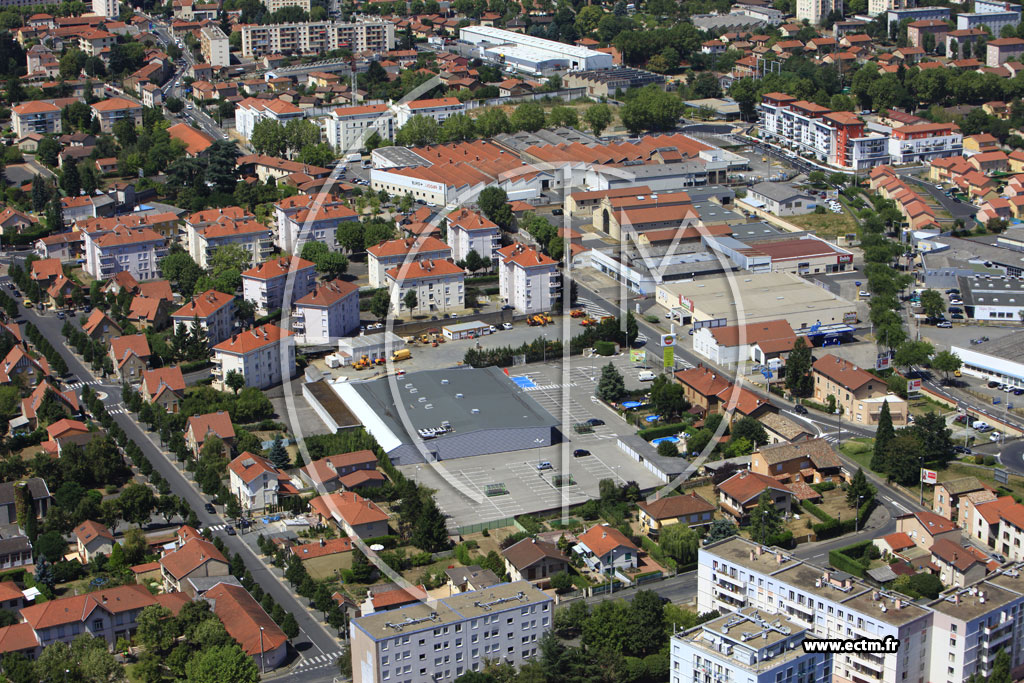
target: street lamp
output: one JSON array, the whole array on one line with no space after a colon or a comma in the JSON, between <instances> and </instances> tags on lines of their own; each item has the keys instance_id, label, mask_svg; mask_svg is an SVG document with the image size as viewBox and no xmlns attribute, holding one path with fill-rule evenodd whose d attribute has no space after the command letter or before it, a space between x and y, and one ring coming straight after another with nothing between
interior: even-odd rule
<instances>
[{"instance_id":1,"label":"street lamp","mask_svg":"<svg viewBox=\"0 0 1024 683\"><path fill-rule=\"evenodd\" d=\"M857 511L856 509L855 514L855 532L859 532L859 513L861 505L861 502L865 496L859 494L858 499Z\"/></svg>"},{"instance_id":2,"label":"street lamp","mask_svg":"<svg viewBox=\"0 0 1024 683\"><path fill-rule=\"evenodd\" d=\"M543 363L544 361L546 364L546 340L547 336L545 332L542 335Z\"/></svg>"},{"instance_id":3,"label":"street lamp","mask_svg":"<svg viewBox=\"0 0 1024 683\"><path fill-rule=\"evenodd\" d=\"M920 482L919 481L920 494L920 498L919 503L922 507L923 505L923 456L922 454L919 458L919 476Z\"/></svg>"},{"instance_id":4,"label":"street lamp","mask_svg":"<svg viewBox=\"0 0 1024 683\"><path fill-rule=\"evenodd\" d=\"M265 675L264 645L263 636L264 631L264 627L260 625L260 648L261 670L263 675Z\"/></svg>"}]
</instances>

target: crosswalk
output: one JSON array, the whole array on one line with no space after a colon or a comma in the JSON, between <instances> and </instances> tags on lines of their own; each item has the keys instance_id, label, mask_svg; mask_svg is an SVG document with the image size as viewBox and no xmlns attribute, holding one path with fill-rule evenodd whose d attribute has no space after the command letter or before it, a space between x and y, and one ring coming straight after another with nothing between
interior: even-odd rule
<instances>
[{"instance_id":1,"label":"crosswalk","mask_svg":"<svg viewBox=\"0 0 1024 683\"><path fill-rule=\"evenodd\" d=\"M212 531L219 531L224 529L228 526L225 522L221 524L215 525L208 526L210 527L204 527Z\"/></svg>"},{"instance_id":2,"label":"crosswalk","mask_svg":"<svg viewBox=\"0 0 1024 683\"><path fill-rule=\"evenodd\" d=\"M556 384L540 385L531 387L527 387L523 389L524 392L551 390L563 388L569 388L577 386L576 383L560 384Z\"/></svg>"},{"instance_id":3,"label":"crosswalk","mask_svg":"<svg viewBox=\"0 0 1024 683\"><path fill-rule=\"evenodd\" d=\"M317 669L333 665L342 654L341 651L331 653L303 659L296 668L298 670L306 670Z\"/></svg>"},{"instance_id":4,"label":"crosswalk","mask_svg":"<svg viewBox=\"0 0 1024 683\"><path fill-rule=\"evenodd\" d=\"M577 304L583 307L589 317L600 319L600 318L611 315L606 309L596 304L590 299L583 297L577 297ZM642 332L638 333L637 341L641 343L646 343L650 339Z\"/></svg>"},{"instance_id":5,"label":"crosswalk","mask_svg":"<svg viewBox=\"0 0 1024 683\"><path fill-rule=\"evenodd\" d=\"M76 390L81 388L86 385L95 386L103 383L99 380L91 380L86 382L77 382L68 384L65 386L69 389Z\"/></svg>"},{"instance_id":6,"label":"crosswalk","mask_svg":"<svg viewBox=\"0 0 1024 683\"><path fill-rule=\"evenodd\" d=\"M111 408L107 408L106 412L111 415L127 414L128 410L123 407L113 407Z\"/></svg>"}]
</instances>

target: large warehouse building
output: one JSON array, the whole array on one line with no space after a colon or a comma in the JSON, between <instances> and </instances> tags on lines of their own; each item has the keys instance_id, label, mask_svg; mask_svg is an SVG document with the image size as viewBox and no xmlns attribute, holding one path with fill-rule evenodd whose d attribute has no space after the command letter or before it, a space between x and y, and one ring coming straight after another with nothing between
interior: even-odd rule
<instances>
[{"instance_id":1,"label":"large warehouse building","mask_svg":"<svg viewBox=\"0 0 1024 683\"><path fill-rule=\"evenodd\" d=\"M421 443L431 458L441 460L546 447L558 442L557 420L495 366L481 369L455 368L414 372L401 377L330 384L343 404L373 436L396 465L415 464L423 461L422 452L417 444Z\"/></svg>"},{"instance_id":2,"label":"large warehouse building","mask_svg":"<svg viewBox=\"0 0 1024 683\"><path fill-rule=\"evenodd\" d=\"M988 380L994 380L1015 387L1024 387L1024 330L998 339L967 347L952 345L950 350L962 360L962 373Z\"/></svg>"},{"instance_id":3,"label":"large warehouse building","mask_svg":"<svg viewBox=\"0 0 1024 683\"><path fill-rule=\"evenodd\" d=\"M698 278L690 281L664 283L656 289L656 301L673 313L684 323L691 322L695 329L749 323L786 320L797 333L818 323L825 325L851 324L857 321L856 305L804 280L795 274L784 272L760 273L740 272Z\"/></svg>"},{"instance_id":4,"label":"large warehouse building","mask_svg":"<svg viewBox=\"0 0 1024 683\"><path fill-rule=\"evenodd\" d=\"M470 26L460 29L460 41L478 47L478 57L513 68L522 72L534 74L564 70L576 71L581 70L608 69L613 68L613 58L611 54L579 46L571 45L488 26Z\"/></svg>"}]
</instances>

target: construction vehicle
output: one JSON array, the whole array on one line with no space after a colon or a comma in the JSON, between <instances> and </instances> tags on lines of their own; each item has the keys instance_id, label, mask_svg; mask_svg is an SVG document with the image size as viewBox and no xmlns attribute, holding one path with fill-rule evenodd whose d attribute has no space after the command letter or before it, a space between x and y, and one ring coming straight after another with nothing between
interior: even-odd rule
<instances>
[{"instance_id":1,"label":"construction vehicle","mask_svg":"<svg viewBox=\"0 0 1024 683\"><path fill-rule=\"evenodd\" d=\"M536 326L545 324L543 321L539 320L537 316L532 315L527 317L526 321L529 326Z\"/></svg>"},{"instance_id":2,"label":"construction vehicle","mask_svg":"<svg viewBox=\"0 0 1024 683\"><path fill-rule=\"evenodd\" d=\"M573 309L570 314L572 318L581 318L586 316L586 312L585 309Z\"/></svg>"},{"instance_id":3,"label":"construction vehicle","mask_svg":"<svg viewBox=\"0 0 1024 683\"><path fill-rule=\"evenodd\" d=\"M539 315L544 319L546 324L551 324L553 321L552 317L547 313L546 312Z\"/></svg>"},{"instance_id":4,"label":"construction vehicle","mask_svg":"<svg viewBox=\"0 0 1024 683\"><path fill-rule=\"evenodd\" d=\"M386 364L386 359L383 357L378 357L373 360L374 365L381 366Z\"/></svg>"},{"instance_id":5,"label":"construction vehicle","mask_svg":"<svg viewBox=\"0 0 1024 683\"><path fill-rule=\"evenodd\" d=\"M354 369L358 370L362 370L368 368L371 364L367 355L363 355L360 359L353 364Z\"/></svg>"},{"instance_id":6,"label":"construction vehicle","mask_svg":"<svg viewBox=\"0 0 1024 683\"><path fill-rule=\"evenodd\" d=\"M601 317L599 322L603 323L607 321L614 321L616 320L615 316L609 316L611 315L607 316Z\"/></svg>"},{"instance_id":7,"label":"construction vehicle","mask_svg":"<svg viewBox=\"0 0 1024 683\"><path fill-rule=\"evenodd\" d=\"M406 349L400 349L395 351L392 355L392 361L395 362L409 359L412 355L410 350Z\"/></svg>"},{"instance_id":8,"label":"construction vehicle","mask_svg":"<svg viewBox=\"0 0 1024 683\"><path fill-rule=\"evenodd\" d=\"M581 327L586 327L593 326L597 324L597 320L591 317L585 317L580 321Z\"/></svg>"}]
</instances>

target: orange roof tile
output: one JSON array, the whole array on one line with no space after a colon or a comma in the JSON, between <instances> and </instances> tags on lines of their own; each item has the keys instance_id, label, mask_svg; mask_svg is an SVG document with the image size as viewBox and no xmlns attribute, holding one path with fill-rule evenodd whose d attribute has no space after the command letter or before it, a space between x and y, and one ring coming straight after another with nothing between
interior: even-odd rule
<instances>
[{"instance_id":1,"label":"orange roof tile","mask_svg":"<svg viewBox=\"0 0 1024 683\"><path fill-rule=\"evenodd\" d=\"M224 293L211 289L197 296L190 302L186 304L172 314L172 318L183 318L191 321L195 316L202 320L207 318L226 306L233 303L234 299L232 295Z\"/></svg>"},{"instance_id":2,"label":"orange roof tile","mask_svg":"<svg viewBox=\"0 0 1024 683\"><path fill-rule=\"evenodd\" d=\"M186 542L178 549L160 558L160 564L175 579L180 580L208 562L221 562L226 565L227 561L223 554L211 542L198 538L194 538Z\"/></svg>"},{"instance_id":3,"label":"orange roof tile","mask_svg":"<svg viewBox=\"0 0 1024 683\"><path fill-rule=\"evenodd\" d=\"M791 493L788 487L773 478L750 471L743 470L717 485L718 489L744 505L759 497L763 491L769 488L780 491Z\"/></svg>"},{"instance_id":4,"label":"orange roof tile","mask_svg":"<svg viewBox=\"0 0 1024 683\"><path fill-rule=\"evenodd\" d=\"M288 275L291 272L297 272L309 268L314 268L314 264L311 262L298 257L290 258L275 258L259 264L252 268L243 272L241 276L256 279L267 280Z\"/></svg>"},{"instance_id":5,"label":"orange roof tile","mask_svg":"<svg viewBox=\"0 0 1024 683\"><path fill-rule=\"evenodd\" d=\"M221 583L206 591L204 596L214 603L213 611L223 623L230 636L241 645L242 649L250 656L258 655L262 652L270 652L276 650L287 642L287 637L277 625L248 592L244 587L226 583Z\"/></svg>"},{"instance_id":6,"label":"orange roof tile","mask_svg":"<svg viewBox=\"0 0 1024 683\"><path fill-rule=\"evenodd\" d=\"M281 329L270 322L259 327L235 334L213 347L215 351L236 354L246 354L271 344L275 344L289 337L293 336L293 332Z\"/></svg>"},{"instance_id":7,"label":"orange roof tile","mask_svg":"<svg viewBox=\"0 0 1024 683\"><path fill-rule=\"evenodd\" d=\"M637 551L636 546L620 531L616 527L601 525L595 525L577 537L578 542L585 546L598 557L603 557L616 548L623 547Z\"/></svg>"},{"instance_id":8,"label":"orange roof tile","mask_svg":"<svg viewBox=\"0 0 1024 683\"><path fill-rule=\"evenodd\" d=\"M317 513L326 518L334 518L335 514L352 526L387 520L388 516L373 502L353 492L343 491L312 499L309 504Z\"/></svg>"}]
</instances>

